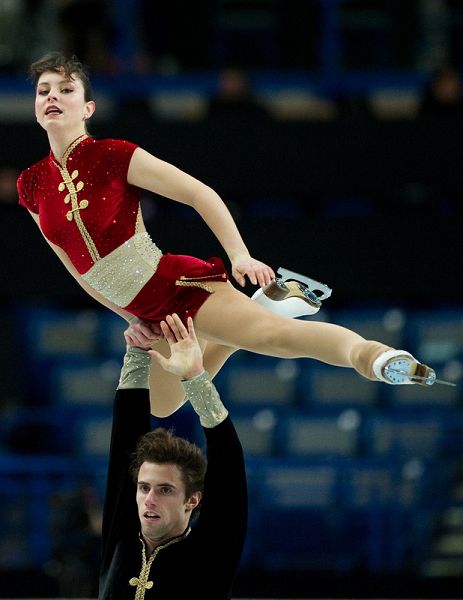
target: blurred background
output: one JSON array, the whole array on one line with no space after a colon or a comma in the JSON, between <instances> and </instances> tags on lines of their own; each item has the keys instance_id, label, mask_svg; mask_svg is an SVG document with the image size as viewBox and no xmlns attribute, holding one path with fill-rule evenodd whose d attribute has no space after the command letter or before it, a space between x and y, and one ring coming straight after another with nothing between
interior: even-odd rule
<instances>
[{"instance_id":1,"label":"blurred background","mask_svg":"<svg viewBox=\"0 0 463 600\"><path fill-rule=\"evenodd\" d=\"M282 266L328 283L335 291L317 317L351 327L364 335L411 351L458 387L398 387L373 384L348 371L305 360L283 361L237 352L217 378L218 387L237 424L246 452L251 502L248 540L235 590L235 597L461 597L463 566L463 291L462 276L463 2L455 0L214 0L156 2L145 0L0 0L0 232L5 260L2 265L0 379L0 597L96 597L99 537L112 399L124 350L122 321L90 300L58 263L25 210L17 205L16 179L20 171L48 153L46 134L34 123L34 91L26 76L29 64L47 51L60 49L77 54L91 69L98 107L90 129L94 136L128 139L213 186L228 204L252 254L276 268ZM141 200L149 231L162 250L199 256L224 255L214 238L192 210L148 194ZM195 417L187 408L161 423L202 444Z\"/></svg>"}]
</instances>

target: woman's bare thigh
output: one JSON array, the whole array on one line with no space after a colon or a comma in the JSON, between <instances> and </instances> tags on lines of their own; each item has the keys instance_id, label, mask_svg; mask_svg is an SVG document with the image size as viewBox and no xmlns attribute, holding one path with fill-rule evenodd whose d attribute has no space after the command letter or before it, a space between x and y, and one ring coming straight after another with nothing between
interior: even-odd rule
<instances>
[{"instance_id":1,"label":"woman's bare thigh","mask_svg":"<svg viewBox=\"0 0 463 600\"><path fill-rule=\"evenodd\" d=\"M345 328L330 323L292 319L275 314L255 302L228 283L214 283L214 291L197 312L194 320L197 336L221 344L262 354L286 358L297 357L306 357L315 358L329 364L351 367L351 353L355 345L366 341L360 335Z\"/></svg>"}]
</instances>

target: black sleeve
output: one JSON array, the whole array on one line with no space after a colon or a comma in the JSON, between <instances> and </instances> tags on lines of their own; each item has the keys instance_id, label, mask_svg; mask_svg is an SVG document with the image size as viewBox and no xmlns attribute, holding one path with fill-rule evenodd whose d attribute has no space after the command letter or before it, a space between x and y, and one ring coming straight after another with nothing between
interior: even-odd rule
<instances>
[{"instance_id":1,"label":"black sleeve","mask_svg":"<svg viewBox=\"0 0 463 600\"><path fill-rule=\"evenodd\" d=\"M151 429L149 390L145 389L123 389L116 392L113 411L113 418L107 478L103 515L101 572L105 572L111 561L116 545L126 531L139 528L137 509L135 499L135 486L129 473L131 458L140 437Z\"/></svg>"},{"instance_id":2,"label":"black sleeve","mask_svg":"<svg viewBox=\"0 0 463 600\"><path fill-rule=\"evenodd\" d=\"M219 570L224 569L224 576L231 575L237 570L245 539L247 526L247 486L243 452L241 444L231 419L227 417L221 424L213 428L204 428L207 444L207 459L208 463L201 509L197 524L198 533L201 537L203 552L210 553L209 559Z\"/></svg>"}]
</instances>

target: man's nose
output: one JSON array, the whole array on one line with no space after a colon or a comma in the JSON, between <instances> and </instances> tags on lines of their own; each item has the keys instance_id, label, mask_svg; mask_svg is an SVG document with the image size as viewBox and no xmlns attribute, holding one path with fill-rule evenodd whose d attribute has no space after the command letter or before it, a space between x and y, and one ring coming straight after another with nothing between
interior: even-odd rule
<instances>
[{"instance_id":1,"label":"man's nose","mask_svg":"<svg viewBox=\"0 0 463 600\"><path fill-rule=\"evenodd\" d=\"M155 499L155 494L154 490L150 490L145 499L145 504L148 506L153 506L156 504Z\"/></svg>"}]
</instances>

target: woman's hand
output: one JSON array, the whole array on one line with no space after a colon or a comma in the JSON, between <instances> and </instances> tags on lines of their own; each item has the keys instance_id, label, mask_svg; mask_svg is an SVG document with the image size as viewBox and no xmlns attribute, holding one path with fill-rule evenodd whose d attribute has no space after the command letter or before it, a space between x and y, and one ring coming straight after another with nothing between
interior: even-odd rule
<instances>
[{"instance_id":1,"label":"woman's hand","mask_svg":"<svg viewBox=\"0 0 463 600\"><path fill-rule=\"evenodd\" d=\"M165 338L169 345L171 353L170 357L166 358L156 351L152 350L149 351L154 360L158 362L163 369L179 376L183 379L190 379L200 374L204 371L202 351L197 340L193 325L193 320L189 316L187 321L188 329L186 328L177 314L166 316L166 321L161 321L161 329Z\"/></svg>"},{"instance_id":2,"label":"woman's hand","mask_svg":"<svg viewBox=\"0 0 463 600\"><path fill-rule=\"evenodd\" d=\"M129 346L133 346L148 350L158 341L163 338L163 334L160 328L152 323L136 318L131 320L128 328L124 332L124 337L126 342Z\"/></svg>"},{"instance_id":3,"label":"woman's hand","mask_svg":"<svg viewBox=\"0 0 463 600\"><path fill-rule=\"evenodd\" d=\"M264 263L255 259L248 255L239 255L231 260L232 268L232 274L238 284L244 287L246 283L246 279L245 276L247 276L252 284L263 287L270 283L275 277L274 271Z\"/></svg>"}]
</instances>

